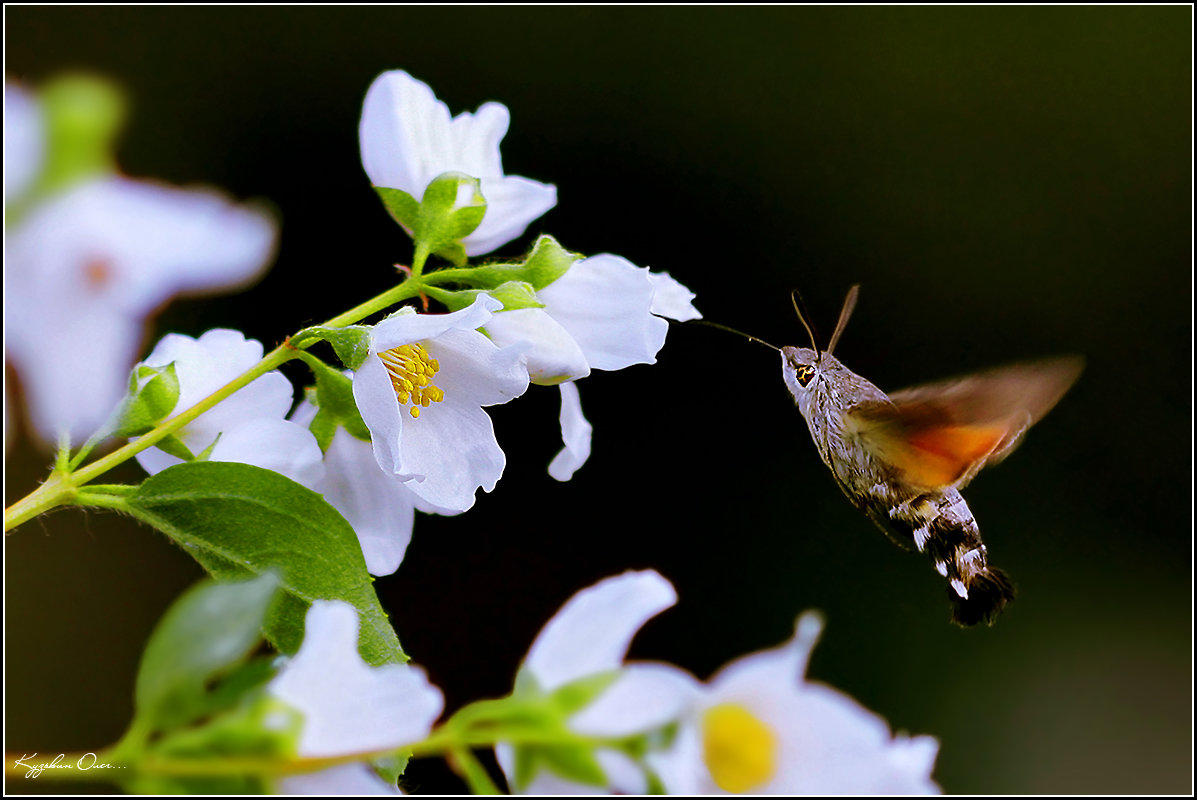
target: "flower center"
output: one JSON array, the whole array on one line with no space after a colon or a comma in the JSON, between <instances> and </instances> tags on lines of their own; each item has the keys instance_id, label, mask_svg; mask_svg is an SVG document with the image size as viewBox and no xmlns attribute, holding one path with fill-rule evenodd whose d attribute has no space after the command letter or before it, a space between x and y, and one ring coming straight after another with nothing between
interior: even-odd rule
<instances>
[{"instance_id":1,"label":"flower center","mask_svg":"<svg viewBox=\"0 0 1197 800\"><path fill-rule=\"evenodd\" d=\"M431 358L422 344L416 343L401 346L384 351L378 354L386 369L397 397L401 405L411 402L410 413L413 418L419 417L421 407L427 407L433 402L441 402L445 396L443 390L431 383L431 379L436 375L440 368L439 363L435 358Z\"/></svg>"},{"instance_id":2,"label":"flower center","mask_svg":"<svg viewBox=\"0 0 1197 800\"><path fill-rule=\"evenodd\" d=\"M768 781L775 774L777 742L775 734L766 724L739 705L725 704L710 708L702 717L704 760L715 784L726 792L741 793L752 791Z\"/></svg>"}]
</instances>

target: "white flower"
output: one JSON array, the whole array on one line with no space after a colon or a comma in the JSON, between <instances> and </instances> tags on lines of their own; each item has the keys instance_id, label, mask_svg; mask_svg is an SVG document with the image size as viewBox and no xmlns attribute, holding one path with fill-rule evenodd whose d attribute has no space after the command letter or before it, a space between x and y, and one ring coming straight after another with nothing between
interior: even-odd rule
<instances>
[{"instance_id":1,"label":"white flower","mask_svg":"<svg viewBox=\"0 0 1197 800\"><path fill-rule=\"evenodd\" d=\"M556 205L556 187L517 176L504 176L498 144L507 131L510 117L506 107L492 101L481 106L475 114L465 113L451 119L447 106L437 100L431 88L402 71L389 71L376 78L366 94L359 130L361 156L365 170L374 186L402 189L419 201L430 182L444 172L455 171L480 179L480 187L488 205L480 226L462 240L468 256L488 253L522 234L530 222Z\"/></svg>"},{"instance_id":2,"label":"white flower","mask_svg":"<svg viewBox=\"0 0 1197 800\"><path fill-rule=\"evenodd\" d=\"M323 475L322 455L314 437L305 427L285 419L293 401L291 384L281 373L274 371L260 377L180 429L175 435L197 456L216 441L209 460L246 463L276 471L309 487ZM189 408L258 363L263 357L262 343L247 339L240 332L227 329L212 329L197 339L178 334L165 335L142 364L159 367L174 363L179 385L179 396L173 415ZM154 474L182 460L152 446L135 456L147 473Z\"/></svg>"},{"instance_id":3,"label":"white flower","mask_svg":"<svg viewBox=\"0 0 1197 800\"><path fill-rule=\"evenodd\" d=\"M44 142L40 109L36 100L14 84L6 83L4 101L4 204L20 195L30 184L39 171L44 153Z\"/></svg>"},{"instance_id":4,"label":"white flower","mask_svg":"<svg viewBox=\"0 0 1197 800\"><path fill-rule=\"evenodd\" d=\"M35 429L46 439L55 442L61 429L77 440L97 430L125 393L129 369L136 358L146 317L175 293L238 286L258 276L272 255L275 234L272 220L260 211L230 204L223 196L208 191L176 189L114 177L83 183L31 210L9 234L6 245L5 327L7 351L21 377Z\"/></svg>"},{"instance_id":5,"label":"white flower","mask_svg":"<svg viewBox=\"0 0 1197 800\"><path fill-rule=\"evenodd\" d=\"M483 407L507 402L527 390L528 376L517 348L501 349L477 330L501 304L489 296L481 295L470 307L448 314L416 314L407 308L377 324L372 330L369 356L354 376L353 391L360 414L371 433L374 456L384 471L401 479L425 503L447 511L463 511L472 507L478 487L488 492L494 488L505 466L505 457L496 440L492 424Z\"/></svg>"},{"instance_id":6,"label":"white flower","mask_svg":"<svg viewBox=\"0 0 1197 800\"><path fill-rule=\"evenodd\" d=\"M370 443L356 438L343 428L338 428L324 456L324 476L309 486L341 513L353 528L358 538L368 570L372 575L381 576L394 573L400 565L411 539L416 509L429 513L450 514L459 512L438 508L421 500L409 487L410 483L382 470L376 460ZM292 416L292 421L305 426L311 423L317 409L304 401Z\"/></svg>"},{"instance_id":7,"label":"white flower","mask_svg":"<svg viewBox=\"0 0 1197 800\"><path fill-rule=\"evenodd\" d=\"M498 346L522 346L532 382L544 385L560 384L562 395L561 423L565 448L550 465L550 474L558 480L569 480L589 455L591 427L582 413L576 387L567 389L569 382L589 375L591 369L618 370L638 363L653 364L669 330L665 317L680 320L701 318L691 302L695 295L666 273L653 273L614 254L601 254L577 262L559 278L536 292L544 308L497 312L484 329Z\"/></svg>"},{"instance_id":8,"label":"white flower","mask_svg":"<svg viewBox=\"0 0 1197 800\"><path fill-rule=\"evenodd\" d=\"M831 795L843 794L872 795L939 793L930 776L939 744L930 736L892 736L886 721L835 689L803 679L810 652L822 627L817 616L810 614L800 617L794 638L783 646L741 658L724 667L705 688L678 735L674 748L667 755L649 755L670 793L692 794L727 793Z\"/></svg>"},{"instance_id":9,"label":"white flower","mask_svg":"<svg viewBox=\"0 0 1197 800\"><path fill-rule=\"evenodd\" d=\"M672 584L652 570L626 573L607 579L574 595L544 627L529 651L520 672L529 674L541 690L548 692L585 676L618 671L618 677L597 698L570 719L570 727L578 733L598 737L620 737L651 731L679 718L694 698L695 682L685 673L671 666L652 664L624 664L624 658L632 637L649 619L677 602ZM614 748L599 747L594 753L607 778L607 787L585 786L542 769L522 791L532 794L593 792L608 789L631 794L645 793L647 787L642 770L627 755ZM510 782L515 770L515 749L508 744L496 746L496 755Z\"/></svg>"},{"instance_id":10,"label":"white flower","mask_svg":"<svg viewBox=\"0 0 1197 800\"><path fill-rule=\"evenodd\" d=\"M304 715L297 755L308 759L392 750L424 740L443 709L443 698L439 690L428 681L422 669L408 665L367 666L358 653L358 615L353 607L341 601L315 601L307 612L305 638L297 654L288 661L267 687L270 693ZM341 790L381 792L386 785L362 770L342 771L338 768L306 776L297 776L283 781L283 789L289 793L315 793L319 787L339 786Z\"/></svg>"}]
</instances>

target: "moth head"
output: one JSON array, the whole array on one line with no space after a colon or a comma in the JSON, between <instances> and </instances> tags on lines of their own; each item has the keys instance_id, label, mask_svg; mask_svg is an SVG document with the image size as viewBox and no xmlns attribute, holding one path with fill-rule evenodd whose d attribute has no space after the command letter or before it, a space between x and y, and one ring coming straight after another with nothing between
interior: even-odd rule
<instances>
[{"instance_id":1,"label":"moth head","mask_svg":"<svg viewBox=\"0 0 1197 800\"><path fill-rule=\"evenodd\" d=\"M819 373L819 365L820 355L815 349L787 346L781 348L781 353L783 365L783 377L788 389L797 401L804 399L808 391L812 391L815 387L816 378Z\"/></svg>"},{"instance_id":2,"label":"moth head","mask_svg":"<svg viewBox=\"0 0 1197 800\"><path fill-rule=\"evenodd\" d=\"M785 347L781 348L783 364L783 377L796 402L805 414L806 406L805 401L809 392L814 391L822 378L840 366L832 353L856 304L859 285L854 285L848 292L833 334L826 347L821 346L811 317L797 291L792 292L791 299L798 317L810 337L811 348Z\"/></svg>"}]
</instances>

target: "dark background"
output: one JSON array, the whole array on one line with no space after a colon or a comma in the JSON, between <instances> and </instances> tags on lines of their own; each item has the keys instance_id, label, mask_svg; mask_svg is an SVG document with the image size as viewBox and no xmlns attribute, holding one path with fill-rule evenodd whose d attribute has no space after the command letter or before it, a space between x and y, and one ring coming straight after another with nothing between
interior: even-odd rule
<instances>
[{"instance_id":1,"label":"dark background","mask_svg":"<svg viewBox=\"0 0 1197 800\"><path fill-rule=\"evenodd\" d=\"M365 90L379 72L402 67L430 85L456 115L493 98L509 106L514 123L502 146L506 171L557 184L560 204L501 254L518 254L539 230L584 253L613 252L672 275L696 291L704 315L779 344L805 344L788 296L797 287L827 330L850 283L862 283L861 302L836 355L885 390L1039 355L1078 353L1088 358L1083 378L1008 461L983 475L966 493L996 563L1014 575L1021 597L992 630L951 627L942 581L923 558L896 550L835 488L782 384L776 354L706 327L674 328L656 366L595 375L581 383L583 406L594 427L593 457L569 484L556 484L544 470L559 445L557 392L540 387L492 413L509 465L497 489L461 518L420 517L403 567L376 585L407 650L445 692L449 708L509 690L518 663L543 622L576 590L627 568L656 567L678 587L680 604L645 626L630 655L674 662L705 678L730 659L784 641L802 609L821 608L828 624L809 671L909 732L935 734L942 744L935 777L948 793L1189 793L1192 787L1191 262L1191 9L1179 7L483 8L6 8L6 74L34 85L68 67L96 69L126 86L133 109L118 155L126 173L271 199L282 212L281 252L271 274L245 295L171 304L147 337L232 325L271 346L306 323L327 318L386 288L410 244L379 206L360 167L356 127ZM134 669L148 629L201 570L159 533L104 513L58 512L6 537L6 751L90 750L117 739L129 718ZM9 453L8 503L32 488L49 461L24 440ZM437 761L413 763L408 788L428 793L462 788ZM52 791L49 781L19 781L9 790ZM110 479L139 481L135 465Z\"/></svg>"}]
</instances>

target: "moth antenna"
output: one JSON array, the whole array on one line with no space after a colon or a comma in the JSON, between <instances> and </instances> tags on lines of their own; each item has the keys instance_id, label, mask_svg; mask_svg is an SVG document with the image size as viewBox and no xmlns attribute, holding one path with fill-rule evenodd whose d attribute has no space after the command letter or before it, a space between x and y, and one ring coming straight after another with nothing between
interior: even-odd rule
<instances>
[{"instance_id":1,"label":"moth antenna","mask_svg":"<svg viewBox=\"0 0 1197 800\"><path fill-rule=\"evenodd\" d=\"M793 306L800 321L808 333L813 347L817 355L821 350L813 324L813 321L799 292L796 289L792 291L791 298Z\"/></svg>"},{"instance_id":2,"label":"moth antenna","mask_svg":"<svg viewBox=\"0 0 1197 800\"><path fill-rule=\"evenodd\" d=\"M859 290L859 283L851 287L846 297L836 326L826 351L827 355L831 355L840 338L853 311L857 301Z\"/></svg>"},{"instance_id":3,"label":"moth antenna","mask_svg":"<svg viewBox=\"0 0 1197 800\"><path fill-rule=\"evenodd\" d=\"M761 339L725 325L702 319L688 320L689 323L703 325L725 331L742 337L750 341L755 342L780 352L779 348Z\"/></svg>"}]
</instances>

